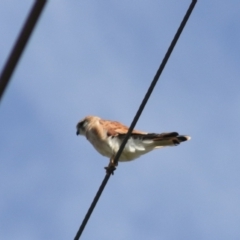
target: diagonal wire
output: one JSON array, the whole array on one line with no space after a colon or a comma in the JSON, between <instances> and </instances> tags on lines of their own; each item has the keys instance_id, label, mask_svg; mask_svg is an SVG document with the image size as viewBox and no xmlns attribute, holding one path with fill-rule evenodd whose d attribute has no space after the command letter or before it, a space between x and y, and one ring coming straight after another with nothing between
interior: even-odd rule
<instances>
[{"instance_id":1,"label":"diagonal wire","mask_svg":"<svg viewBox=\"0 0 240 240\"><path fill-rule=\"evenodd\" d=\"M35 2L22 29L9 57L4 67L0 76L0 101L9 82L12 74L19 60L24 49L33 30L42 11L47 0L35 0Z\"/></svg>"},{"instance_id":2,"label":"diagonal wire","mask_svg":"<svg viewBox=\"0 0 240 240\"><path fill-rule=\"evenodd\" d=\"M191 13L197 1L198 0L193 0L189 7L189 8L184 17L172 41L158 70L146 94L134 118L124 139L115 157L114 162L117 163L120 156L132 132L149 98L161 74L173 50L180 36L183 29L186 24Z\"/></svg>"},{"instance_id":3,"label":"diagonal wire","mask_svg":"<svg viewBox=\"0 0 240 240\"><path fill-rule=\"evenodd\" d=\"M192 1L179 27L170 45L154 78L141 104L134 118L124 139L115 157L114 162L117 163L120 156L138 120L151 94L164 68L177 42L182 32L182 31L186 24L197 2L197 0L192 0ZM112 168L112 171L107 172L93 201L74 239L74 240L78 240L80 237L94 209L101 195L101 194L105 187L110 177L114 170Z\"/></svg>"}]
</instances>

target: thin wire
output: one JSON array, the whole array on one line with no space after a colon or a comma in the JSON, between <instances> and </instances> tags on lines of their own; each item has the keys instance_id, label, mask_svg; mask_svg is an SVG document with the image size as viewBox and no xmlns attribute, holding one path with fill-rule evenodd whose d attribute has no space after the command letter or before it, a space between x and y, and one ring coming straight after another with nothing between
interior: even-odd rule
<instances>
[{"instance_id":1,"label":"thin wire","mask_svg":"<svg viewBox=\"0 0 240 240\"><path fill-rule=\"evenodd\" d=\"M46 0L36 0L29 14L16 42L8 59L2 71L0 78L0 102L3 95L10 80L12 74L17 64L26 45L32 32L41 13L43 9L46 2Z\"/></svg>"},{"instance_id":2,"label":"thin wire","mask_svg":"<svg viewBox=\"0 0 240 240\"><path fill-rule=\"evenodd\" d=\"M114 162L117 163L120 156L132 131L136 124L149 98L162 72L175 46L182 32L182 31L186 24L197 2L197 0L192 0L192 2L189 7L176 33L160 66L147 92L139 108L125 137L115 157ZM110 177L114 170L107 172L103 181L86 215L74 239L74 240L78 240L80 237L97 203Z\"/></svg>"},{"instance_id":3,"label":"thin wire","mask_svg":"<svg viewBox=\"0 0 240 240\"><path fill-rule=\"evenodd\" d=\"M109 171L107 174L106 172L105 178L104 178L100 187L94 198L92 203L82 223L74 239L74 240L78 240L80 237L90 217L103 191L111 175L111 174Z\"/></svg>"},{"instance_id":4,"label":"thin wire","mask_svg":"<svg viewBox=\"0 0 240 240\"><path fill-rule=\"evenodd\" d=\"M197 1L198 0L193 0L188 9L176 33L172 41L158 70L146 94L134 118L124 139L114 159L114 162L117 163L120 156L132 132L147 102L159 78L171 54L181 34L183 29L186 24Z\"/></svg>"}]
</instances>

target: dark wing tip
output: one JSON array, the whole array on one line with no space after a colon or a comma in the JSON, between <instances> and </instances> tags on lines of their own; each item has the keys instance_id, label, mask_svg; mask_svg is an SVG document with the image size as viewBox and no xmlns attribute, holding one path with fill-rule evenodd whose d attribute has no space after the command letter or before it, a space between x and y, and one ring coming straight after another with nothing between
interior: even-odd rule
<instances>
[{"instance_id":1,"label":"dark wing tip","mask_svg":"<svg viewBox=\"0 0 240 240\"><path fill-rule=\"evenodd\" d=\"M181 142L176 139L173 139L172 141L175 146L179 145L180 143Z\"/></svg>"}]
</instances>

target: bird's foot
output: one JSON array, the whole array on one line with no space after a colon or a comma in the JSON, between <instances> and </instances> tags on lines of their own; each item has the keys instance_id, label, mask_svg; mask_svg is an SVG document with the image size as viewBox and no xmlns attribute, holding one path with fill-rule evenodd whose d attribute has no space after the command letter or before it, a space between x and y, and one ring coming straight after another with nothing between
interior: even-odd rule
<instances>
[{"instance_id":1,"label":"bird's foot","mask_svg":"<svg viewBox=\"0 0 240 240\"><path fill-rule=\"evenodd\" d=\"M106 172L106 173L112 175L110 174L114 175L114 172L116 169L117 164L116 164L112 161L111 160L109 164L106 168L105 166Z\"/></svg>"}]
</instances>

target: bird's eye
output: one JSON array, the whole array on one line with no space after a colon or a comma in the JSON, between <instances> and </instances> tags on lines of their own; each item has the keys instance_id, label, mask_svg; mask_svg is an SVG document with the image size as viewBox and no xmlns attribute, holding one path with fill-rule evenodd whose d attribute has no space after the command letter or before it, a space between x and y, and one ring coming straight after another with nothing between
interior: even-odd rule
<instances>
[{"instance_id":1,"label":"bird's eye","mask_svg":"<svg viewBox=\"0 0 240 240\"><path fill-rule=\"evenodd\" d=\"M78 128L84 128L85 126L85 121L81 121L78 125Z\"/></svg>"}]
</instances>

